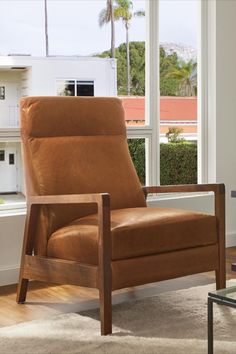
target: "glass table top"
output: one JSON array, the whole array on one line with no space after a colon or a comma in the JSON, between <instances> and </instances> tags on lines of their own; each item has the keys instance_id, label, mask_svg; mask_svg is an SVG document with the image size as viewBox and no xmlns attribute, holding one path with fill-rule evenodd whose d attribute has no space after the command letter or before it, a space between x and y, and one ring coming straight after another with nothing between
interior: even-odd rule
<instances>
[{"instance_id":1,"label":"glass table top","mask_svg":"<svg viewBox=\"0 0 236 354\"><path fill-rule=\"evenodd\" d=\"M231 302L231 303L236 305L236 286L232 286L234 287L229 287L227 288L214 291L210 291L208 294L208 296L216 299L223 300L228 301L226 302Z\"/></svg>"}]
</instances>

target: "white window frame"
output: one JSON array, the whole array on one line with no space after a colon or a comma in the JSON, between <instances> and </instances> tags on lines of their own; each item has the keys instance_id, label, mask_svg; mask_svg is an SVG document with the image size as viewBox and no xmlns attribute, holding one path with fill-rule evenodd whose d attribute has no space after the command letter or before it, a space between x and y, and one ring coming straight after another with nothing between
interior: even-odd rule
<instances>
[{"instance_id":1,"label":"white window frame","mask_svg":"<svg viewBox=\"0 0 236 354\"><path fill-rule=\"evenodd\" d=\"M145 89L146 94L145 99L145 125L141 126L127 126L127 138L146 138L146 185L160 185L160 94L159 71L159 0L153 0L147 1L146 16L147 27L146 42ZM210 95L209 94L209 80L213 80L213 75L208 76L208 67L211 67L209 56L213 49L209 45L213 33L211 24L214 13L208 7L213 7L214 1L209 3L209 1L199 0L198 29L198 124L198 183L207 183L208 179L208 125L209 107L208 103Z\"/></svg>"},{"instance_id":2,"label":"white window frame","mask_svg":"<svg viewBox=\"0 0 236 354\"><path fill-rule=\"evenodd\" d=\"M146 144L145 143L146 173L146 185L155 185L159 184L160 175L158 166L159 146L159 127L160 117L159 100L155 98L159 96L159 31L158 25L159 7L159 0L155 0L153 1L147 1L146 10L146 39L145 46L146 46L145 55L145 125L141 126L127 126L127 134L128 138L145 138Z\"/></svg>"},{"instance_id":3,"label":"white window frame","mask_svg":"<svg viewBox=\"0 0 236 354\"><path fill-rule=\"evenodd\" d=\"M75 78L77 79L73 78L60 78L56 79L56 84L55 82L56 88L55 92L57 96L57 83L61 81L61 82L64 81L62 82L69 81L73 81L75 89L75 97L79 97L77 95L77 83L82 83L82 81L85 85L86 83L90 84L93 84L94 91L95 93L95 80L93 79L81 79Z\"/></svg>"},{"instance_id":4,"label":"white window frame","mask_svg":"<svg viewBox=\"0 0 236 354\"><path fill-rule=\"evenodd\" d=\"M214 56L215 50L215 0L209 1L199 0L199 29L200 37L198 51L198 83L198 177L198 183L214 182L214 178L209 171L214 170L211 167L215 162L211 160L213 155L210 150L214 144L215 138L215 128L214 124L215 110L215 60ZM159 0L147 0L146 19L147 32L146 39L146 59L145 82L146 87L145 108L145 116L146 124L143 126L127 126L127 133L128 138L146 138L146 185L160 185L159 149L160 100L155 98L159 96L159 30L158 26L159 12ZM0 141L20 141L20 133L19 128L0 128ZM8 205L4 205L4 209L9 209ZM86 79L74 79L83 81ZM211 134L208 133L211 127ZM10 210L14 207L10 205ZM211 159L207 158L211 155ZM212 142L208 140L211 138Z\"/></svg>"}]
</instances>

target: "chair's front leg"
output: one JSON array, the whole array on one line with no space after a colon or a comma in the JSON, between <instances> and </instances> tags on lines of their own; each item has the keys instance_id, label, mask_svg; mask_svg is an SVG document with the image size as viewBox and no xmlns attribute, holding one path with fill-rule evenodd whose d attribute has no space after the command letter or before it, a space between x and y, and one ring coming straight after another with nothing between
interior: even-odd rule
<instances>
[{"instance_id":1,"label":"chair's front leg","mask_svg":"<svg viewBox=\"0 0 236 354\"><path fill-rule=\"evenodd\" d=\"M19 281L17 289L17 296L16 301L19 303L25 303L28 288L28 284L29 280L24 278L24 263L25 255L31 255L33 250L34 237L36 229L37 221L37 207L35 206L28 205L27 209L27 213L25 225L24 238L22 251L21 262L20 272L19 277Z\"/></svg>"},{"instance_id":2,"label":"chair's front leg","mask_svg":"<svg viewBox=\"0 0 236 354\"><path fill-rule=\"evenodd\" d=\"M99 248L98 250L99 254L98 277L100 305L101 334L103 335L112 334L112 283L111 260L111 244L110 221L110 201L109 196L104 196L102 203L98 207L98 216L99 238Z\"/></svg>"},{"instance_id":3,"label":"chair's front leg","mask_svg":"<svg viewBox=\"0 0 236 354\"><path fill-rule=\"evenodd\" d=\"M101 330L101 334L104 335L111 334L112 332L112 298L111 293L112 295L111 286L111 281L109 282L104 279L101 279L100 284L99 292L100 306L100 312Z\"/></svg>"}]
</instances>

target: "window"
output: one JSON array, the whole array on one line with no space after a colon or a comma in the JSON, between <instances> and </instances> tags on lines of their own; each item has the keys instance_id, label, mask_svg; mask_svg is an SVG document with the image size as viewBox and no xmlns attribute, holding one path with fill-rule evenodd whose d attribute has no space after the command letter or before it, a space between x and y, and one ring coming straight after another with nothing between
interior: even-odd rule
<instances>
[{"instance_id":1,"label":"window","mask_svg":"<svg viewBox=\"0 0 236 354\"><path fill-rule=\"evenodd\" d=\"M58 96L94 96L94 81L90 81L70 80L57 80L56 84L57 88L56 91Z\"/></svg>"},{"instance_id":2,"label":"window","mask_svg":"<svg viewBox=\"0 0 236 354\"><path fill-rule=\"evenodd\" d=\"M78 81L76 82L77 92L76 96L94 96L94 83L93 81L89 82L83 81Z\"/></svg>"},{"instance_id":3,"label":"window","mask_svg":"<svg viewBox=\"0 0 236 354\"><path fill-rule=\"evenodd\" d=\"M5 100L5 87L4 86L0 86L0 100Z\"/></svg>"},{"instance_id":4,"label":"window","mask_svg":"<svg viewBox=\"0 0 236 354\"><path fill-rule=\"evenodd\" d=\"M0 161L5 161L5 150L0 150Z\"/></svg>"},{"instance_id":5,"label":"window","mask_svg":"<svg viewBox=\"0 0 236 354\"><path fill-rule=\"evenodd\" d=\"M14 153L10 153L9 156L9 165L14 165L15 163L15 154Z\"/></svg>"},{"instance_id":6,"label":"window","mask_svg":"<svg viewBox=\"0 0 236 354\"><path fill-rule=\"evenodd\" d=\"M203 16L207 14L207 3L196 0L187 1L179 0L145 0L133 1L129 9L130 13L128 26L121 16L115 22L115 59L111 59L110 38L111 40L110 23L100 22L100 14L107 5L106 0L96 1L79 0L66 5L64 1L56 2L48 1L48 15L56 12L58 16L51 16L49 23L53 30L49 36L49 50L53 54L46 59L53 62L55 56L62 54L60 60L63 61L65 55L73 55L70 64L64 65L64 71L57 71L59 66L55 65L43 72L52 75L51 81L48 85L42 84L43 76L32 74L33 64L19 66L15 62L11 69L0 68L0 167L4 162L7 176L13 175L13 179L5 178L12 181L12 188L6 185L5 192L9 190L22 192L22 169L20 150L18 99L22 96L34 94L43 95L45 90L47 95L83 96L117 96L122 99L125 112L129 147L142 184L150 185L176 183L172 180L167 182L162 180L162 172L170 167L169 160L170 153L166 147L168 139L185 139L190 147L191 153L194 159L195 179L197 174L204 175L204 162L197 171L196 161L204 155L204 147L198 138L200 130L204 130L204 120L200 113L205 112L203 95L205 91L198 85L197 66L195 65L189 77L191 88L178 81L174 68L181 70L180 53L194 57L207 79L207 58L202 62L197 60L200 56L196 49L197 36L204 39L207 24L206 17L199 28L197 24L197 12ZM190 37L186 43L188 48L182 48L177 44L183 41L184 35ZM104 65L98 68L92 63L104 59ZM33 56L45 55L43 47L42 53L31 51ZM74 65L76 61L80 62L81 71L76 70ZM188 29L191 21L191 29L194 23L194 38ZM188 45L195 42L195 54ZM39 84L31 82L34 77L40 78ZM197 109L201 97L201 112ZM114 83L111 79L112 75L118 79ZM75 31L71 31L71 26L78 26ZM198 6L202 6L201 11L197 11ZM71 75L70 67L74 68ZM201 126L198 125L200 116ZM65 25L66 18L69 25ZM177 183L189 182L185 180ZM29 91L34 87L34 92Z\"/></svg>"},{"instance_id":7,"label":"window","mask_svg":"<svg viewBox=\"0 0 236 354\"><path fill-rule=\"evenodd\" d=\"M160 0L159 12L160 64L160 133L159 137L160 147L160 183L165 185L172 184L192 184L197 183L197 151L198 129L198 114L197 110L198 102L197 91L198 93L197 76L197 35L200 29L198 26L198 0L185 1L179 0Z\"/></svg>"}]
</instances>

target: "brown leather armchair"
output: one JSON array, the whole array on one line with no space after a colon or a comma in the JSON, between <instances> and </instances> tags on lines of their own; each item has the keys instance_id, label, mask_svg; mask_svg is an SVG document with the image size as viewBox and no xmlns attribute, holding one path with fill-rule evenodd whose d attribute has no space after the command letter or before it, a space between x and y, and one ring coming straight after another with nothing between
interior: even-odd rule
<instances>
[{"instance_id":1,"label":"brown leather armchair","mask_svg":"<svg viewBox=\"0 0 236 354\"><path fill-rule=\"evenodd\" d=\"M20 304L25 301L29 279L49 282L75 284L99 289L100 303L101 333L108 334L112 332L112 320L111 295L113 290L208 271L215 270L217 288L225 287L225 236L224 213L224 184L141 187L128 150L123 108L120 100L116 98L39 97L28 97L21 100L21 126L23 145L28 207L17 300ZM197 191L213 191L215 195L215 216L184 210L160 208L147 208L145 197L146 193L191 192Z\"/></svg>"}]
</instances>

